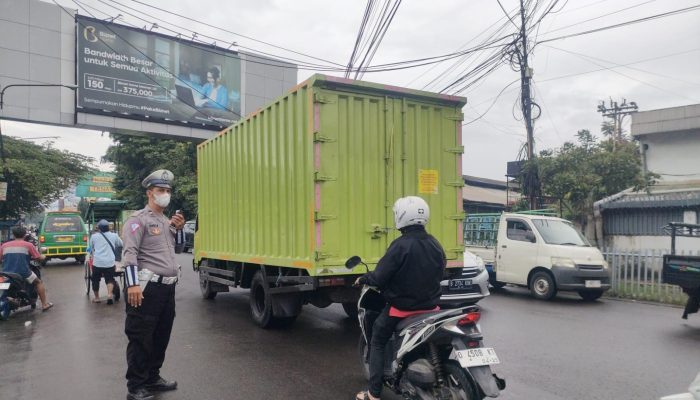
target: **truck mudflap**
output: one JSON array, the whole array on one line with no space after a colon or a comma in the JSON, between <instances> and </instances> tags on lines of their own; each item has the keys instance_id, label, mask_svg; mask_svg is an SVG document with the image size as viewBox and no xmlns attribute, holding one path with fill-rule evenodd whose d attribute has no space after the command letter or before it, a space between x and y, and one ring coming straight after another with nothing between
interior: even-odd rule
<instances>
[{"instance_id":1,"label":"truck mudflap","mask_svg":"<svg viewBox=\"0 0 700 400\"><path fill-rule=\"evenodd\" d=\"M492 373L490 366L486 365L487 366L470 367L468 370L483 393L488 397L494 398L499 396L501 390L505 389L506 385L505 380L500 378L495 374Z\"/></svg>"}]
</instances>

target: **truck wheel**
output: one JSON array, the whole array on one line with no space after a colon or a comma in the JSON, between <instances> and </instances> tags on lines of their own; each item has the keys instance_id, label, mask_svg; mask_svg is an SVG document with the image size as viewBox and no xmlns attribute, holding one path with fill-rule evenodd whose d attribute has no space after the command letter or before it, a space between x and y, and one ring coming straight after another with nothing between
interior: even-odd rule
<instances>
[{"instance_id":1,"label":"truck wheel","mask_svg":"<svg viewBox=\"0 0 700 400\"><path fill-rule=\"evenodd\" d=\"M206 277L205 273L202 271L199 272L200 288L202 296L206 299L211 300L215 298L218 292L213 291L211 287L211 283Z\"/></svg>"},{"instance_id":2,"label":"truck wheel","mask_svg":"<svg viewBox=\"0 0 700 400\"><path fill-rule=\"evenodd\" d=\"M268 285L264 278L263 272L259 269L254 275L251 282L250 295L250 305L251 315L253 319L258 325L264 329L268 329L274 327L283 326L292 322L296 319L295 317L283 318L275 318L273 314L272 305L268 289Z\"/></svg>"},{"instance_id":3,"label":"truck wheel","mask_svg":"<svg viewBox=\"0 0 700 400\"><path fill-rule=\"evenodd\" d=\"M534 273L531 279L530 285L530 289L531 293L535 298L543 300L549 300L555 296L557 291L555 284L552 278L548 273L541 271Z\"/></svg>"},{"instance_id":4,"label":"truck wheel","mask_svg":"<svg viewBox=\"0 0 700 400\"><path fill-rule=\"evenodd\" d=\"M584 301L589 302L595 301L601 297L603 293L603 291L582 290L578 292L579 295Z\"/></svg>"},{"instance_id":5,"label":"truck wheel","mask_svg":"<svg viewBox=\"0 0 700 400\"><path fill-rule=\"evenodd\" d=\"M358 310L357 303L355 302L350 302L346 303L342 303L342 306L347 316L353 319L357 319L358 314Z\"/></svg>"}]
</instances>

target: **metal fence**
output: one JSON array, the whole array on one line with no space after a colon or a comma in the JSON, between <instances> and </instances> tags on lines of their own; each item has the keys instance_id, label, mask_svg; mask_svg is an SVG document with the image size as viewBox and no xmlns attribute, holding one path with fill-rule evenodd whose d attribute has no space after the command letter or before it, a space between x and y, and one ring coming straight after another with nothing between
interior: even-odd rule
<instances>
[{"instance_id":1,"label":"metal fence","mask_svg":"<svg viewBox=\"0 0 700 400\"><path fill-rule=\"evenodd\" d=\"M615 249L604 249L603 253L611 269L612 277L611 281L612 289L606 294L610 296L675 304L685 304L687 297L677 285L662 284L662 267L664 254L670 254L670 250L654 250L634 251ZM679 252L680 255L700 255L700 251L693 252Z\"/></svg>"}]
</instances>

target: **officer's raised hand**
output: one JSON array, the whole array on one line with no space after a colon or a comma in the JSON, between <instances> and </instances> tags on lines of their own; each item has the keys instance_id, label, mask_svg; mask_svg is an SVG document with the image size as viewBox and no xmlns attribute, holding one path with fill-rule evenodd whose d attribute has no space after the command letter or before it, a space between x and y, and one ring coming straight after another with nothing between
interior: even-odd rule
<instances>
[{"instance_id":1,"label":"officer's raised hand","mask_svg":"<svg viewBox=\"0 0 700 400\"><path fill-rule=\"evenodd\" d=\"M170 221L170 225L177 229L182 229L185 223L185 218L181 211L178 210L171 218Z\"/></svg>"},{"instance_id":2,"label":"officer's raised hand","mask_svg":"<svg viewBox=\"0 0 700 400\"><path fill-rule=\"evenodd\" d=\"M127 291L127 300L129 304L133 307L137 307L141 306L143 299L144 299L141 287L140 285L136 285L128 288Z\"/></svg>"}]
</instances>

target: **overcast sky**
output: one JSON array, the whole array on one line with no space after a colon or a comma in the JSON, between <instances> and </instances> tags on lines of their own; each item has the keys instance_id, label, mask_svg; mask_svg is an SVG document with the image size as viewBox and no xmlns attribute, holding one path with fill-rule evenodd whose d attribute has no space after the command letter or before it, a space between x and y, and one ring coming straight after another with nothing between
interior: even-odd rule
<instances>
[{"instance_id":1,"label":"overcast sky","mask_svg":"<svg viewBox=\"0 0 700 400\"><path fill-rule=\"evenodd\" d=\"M700 103L700 9L681 14L614 29L541 44L535 47L529 61L534 70L534 98L543 111L535 126L536 150L556 147L572 139L579 129L588 129L597 133L603 119L596 109L599 100L625 98L638 104L641 111ZM348 63L367 1L289 0L226 1L220 0L146 0L146 2L259 40L342 64ZM496 0L403 0L373 61L378 64L440 55L478 45L506 19ZM497 97L504 87L520 76L507 65L503 66L463 94L469 102L464 111L466 124L488 110L484 117L464 127L464 174L503 179L507 161L516 159L525 139L525 130L514 104L518 96L519 83L514 84ZM615 24L696 5L698 0L562 0L552 13L543 19L539 28L532 33L530 40L537 41ZM56 136L54 146L100 159L111 141L100 132L7 122L3 122L3 133L21 137ZM455 60L437 65L400 71L364 74L364 80L422 89L437 77L443 79L428 88L438 91L460 76L460 72L491 54L486 50L466 59L460 68L446 72ZM143 11L142 18L162 25L165 20L188 27L198 32L236 42L240 45L288 57L302 58L256 42L159 12L129 0L116 0L120 3ZM97 17L115 16L121 12L97 0L82 0ZM500 0L507 10L515 10L519 3L515 0ZM121 20L143 26L145 22L127 16ZM300 70L298 78L302 81L315 72ZM58 1L73 10L78 6L70 0ZM513 34L517 27L509 25L504 32Z\"/></svg>"}]
</instances>

